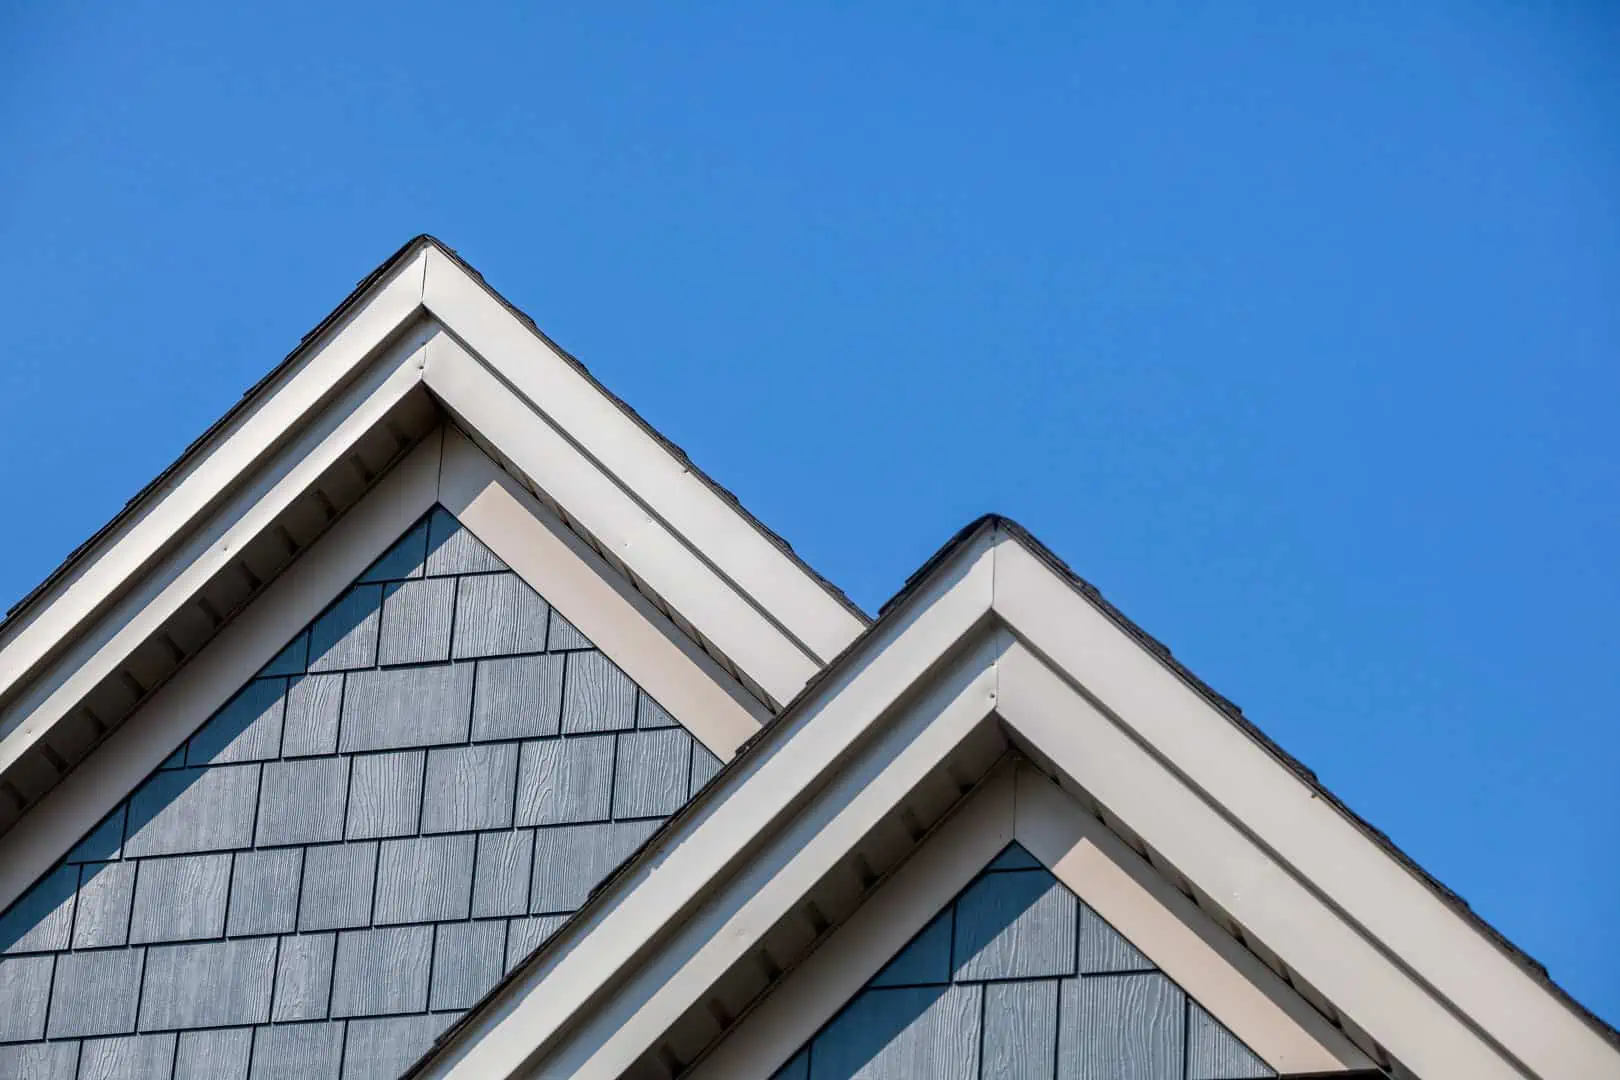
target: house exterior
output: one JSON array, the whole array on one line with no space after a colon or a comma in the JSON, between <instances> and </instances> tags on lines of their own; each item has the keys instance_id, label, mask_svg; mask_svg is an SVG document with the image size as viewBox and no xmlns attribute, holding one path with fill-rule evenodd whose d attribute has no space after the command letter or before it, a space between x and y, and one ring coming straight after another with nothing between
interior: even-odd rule
<instances>
[{"instance_id":1,"label":"house exterior","mask_svg":"<svg viewBox=\"0 0 1620 1080\"><path fill-rule=\"evenodd\" d=\"M1612 1080L1620 1075L1620 1036L1577 1003L1015 523L991 516L967 525L869 619L434 239L420 236L388 260L231 411L0 623L0 1078L649 1078L1212 1080L1307 1076Z\"/></svg>"}]
</instances>

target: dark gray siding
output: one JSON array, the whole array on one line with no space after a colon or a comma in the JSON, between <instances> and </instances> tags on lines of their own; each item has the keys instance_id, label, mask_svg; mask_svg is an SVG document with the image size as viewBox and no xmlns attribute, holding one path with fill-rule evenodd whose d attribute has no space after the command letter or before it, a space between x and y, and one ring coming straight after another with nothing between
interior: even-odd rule
<instances>
[{"instance_id":1,"label":"dark gray siding","mask_svg":"<svg viewBox=\"0 0 1620 1080\"><path fill-rule=\"evenodd\" d=\"M439 508L413 528L0 919L0 1077L268 1080L273 1077L394 1079L448 1025L551 934L599 882L719 768L705 749L445 511Z\"/></svg>"},{"instance_id":2,"label":"dark gray siding","mask_svg":"<svg viewBox=\"0 0 1620 1080\"><path fill-rule=\"evenodd\" d=\"M920 1077L972 1080L1251 1080L1276 1074L1017 844L1010 846L880 971L855 998L779 1071L775 1080L909 1080Z\"/></svg>"}]
</instances>

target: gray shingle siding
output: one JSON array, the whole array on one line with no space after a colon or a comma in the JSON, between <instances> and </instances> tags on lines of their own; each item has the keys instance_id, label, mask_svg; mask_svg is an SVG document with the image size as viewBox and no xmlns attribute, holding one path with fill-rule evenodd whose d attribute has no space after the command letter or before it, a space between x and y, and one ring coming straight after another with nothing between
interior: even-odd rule
<instances>
[{"instance_id":1,"label":"gray shingle siding","mask_svg":"<svg viewBox=\"0 0 1620 1080\"><path fill-rule=\"evenodd\" d=\"M777 1073L773 1080L901 1080L920 1076L984 1080L1250 1080L1276 1074L1021 848L1013 844L986 868Z\"/></svg>"},{"instance_id":2,"label":"gray shingle siding","mask_svg":"<svg viewBox=\"0 0 1620 1080\"><path fill-rule=\"evenodd\" d=\"M719 767L717 760L442 508L417 524L0 918L0 1078L151 1077L155 1080L393 1080L502 976L546 940L599 882Z\"/></svg>"}]
</instances>

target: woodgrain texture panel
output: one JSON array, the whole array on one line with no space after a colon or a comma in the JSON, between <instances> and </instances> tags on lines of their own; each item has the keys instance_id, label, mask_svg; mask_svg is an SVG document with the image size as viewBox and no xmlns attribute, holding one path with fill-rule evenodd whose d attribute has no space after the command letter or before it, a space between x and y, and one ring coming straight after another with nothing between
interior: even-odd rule
<instances>
[{"instance_id":1,"label":"woodgrain texture panel","mask_svg":"<svg viewBox=\"0 0 1620 1080\"><path fill-rule=\"evenodd\" d=\"M215 938L223 935L233 857L229 853L145 860L140 864L137 876L130 936L131 943L140 944Z\"/></svg>"},{"instance_id":2,"label":"woodgrain texture panel","mask_svg":"<svg viewBox=\"0 0 1620 1080\"><path fill-rule=\"evenodd\" d=\"M174 1080L248 1080L252 1037L252 1029L237 1028L180 1032L177 1039Z\"/></svg>"},{"instance_id":3,"label":"woodgrain texture panel","mask_svg":"<svg viewBox=\"0 0 1620 1080\"><path fill-rule=\"evenodd\" d=\"M426 753L416 750L363 755L354 757L344 833L346 839L370 839L413 835L418 831L422 805L422 788Z\"/></svg>"},{"instance_id":4,"label":"woodgrain texture panel","mask_svg":"<svg viewBox=\"0 0 1620 1080\"><path fill-rule=\"evenodd\" d=\"M433 932L432 926L404 926L384 929L343 932L338 937L332 993L331 1015L335 1017L368 1016L424 1011L427 1003Z\"/></svg>"},{"instance_id":5,"label":"woodgrain texture panel","mask_svg":"<svg viewBox=\"0 0 1620 1080\"><path fill-rule=\"evenodd\" d=\"M439 1031L553 934L580 902L720 765L683 727L455 522L443 514L437 529L424 518L197 730L0 918L0 1078L65 1067L64 1080L142 1074L167 1048L175 1077L244 1080L284 1077L395 1077ZM577 665L570 735L562 732L569 664ZM450 660L456 641L478 659ZM587 836L560 830L581 824L596 830Z\"/></svg>"},{"instance_id":6,"label":"woodgrain texture panel","mask_svg":"<svg viewBox=\"0 0 1620 1080\"><path fill-rule=\"evenodd\" d=\"M271 938L252 938L210 943L151 947L147 954L146 973L141 1000L141 1029L145 1031L254 1024L268 1021L278 940Z\"/></svg>"},{"instance_id":7,"label":"woodgrain texture panel","mask_svg":"<svg viewBox=\"0 0 1620 1080\"><path fill-rule=\"evenodd\" d=\"M176 1045L176 1036L173 1032L164 1034L129 1036L87 1040L82 1044L79 1080L170 1080Z\"/></svg>"},{"instance_id":8,"label":"woodgrain texture panel","mask_svg":"<svg viewBox=\"0 0 1620 1080\"><path fill-rule=\"evenodd\" d=\"M448 660L450 656L452 622L455 611L457 580L453 578L434 578L392 583L384 587L379 633L378 662L383 666Z\"/></svg>"},{"instance_id":9,"label":"woodgrain texture panel","mask_svg":"<svg viewBox=\"0 0 1620 1080\"><path fill-rule=\"evenodd\" d=\"M1161 973L1153 970L1131 944L1087 908L1024 849L1014 843L999 854L866 984L827 1025L787 1061L772 1080L960 1076L983 1080L1248 1080L1276 1075ZM1088 956L1097 973L1074 975L1077 956Z\"/></svg>"},{"instance_id":10,"label":"woodgrain texture panel","mask_svg":"<svg viewBox=\"0 0 1620 1080\"><path fill-rule=\"evenodd\" d=\"M271 1019L276 1023L322 1019L327 1015L331 990L336 941L335 933L321 933L287 937L281 941Z\"/></svg>"},{"instance_id":11,"label":"woodgrain texture panel","mask_svg":"<svg viewBox=\"0 0 1620 1080\"><path fill-rule=\"evenodd\" d=\"M1151 973L1064 980L1061 987L1058 1080L1100 1080L1105 1077L1121 1080L1180 1080L1184 1075L1185 997L1163 974Z\"/></svg>"},{"instance_id":12,"label":"woodgrain texture panel","mask_svg":"<svg viewBox=\"0 0 1620 1080\"><path fill-rule=\"evenodd\" d=\"M1059 984L1055 979L986 984L984 988L984 1030L982 1080L1052 1080L1056 1062Z\"/></svg>"}]
</instances>

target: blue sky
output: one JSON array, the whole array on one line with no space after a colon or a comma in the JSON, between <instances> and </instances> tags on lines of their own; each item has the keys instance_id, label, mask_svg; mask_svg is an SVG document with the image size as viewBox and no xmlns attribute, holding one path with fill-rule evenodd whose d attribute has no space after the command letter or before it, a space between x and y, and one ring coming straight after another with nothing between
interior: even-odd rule
<instances>
[{"instance_id":1,"label":"blue sky","mask_svg":"<svg viewBox=\"0 0 1620 1080\"><path fill-rule=\"evenodd\" d=\"M9 329L0 368L0 481L13 517L0 542L0 601L20 597L185 447L381 260L415 232L433 231L870 611L963 522L991 508L1016 517L1611 1023L1620 1020L1620 716L1620 123L1620 11L1606 5L929 5L692 5L420 6L388 5L37 5L0 11L0 313Z\"/></svg>"}]
</instances>

